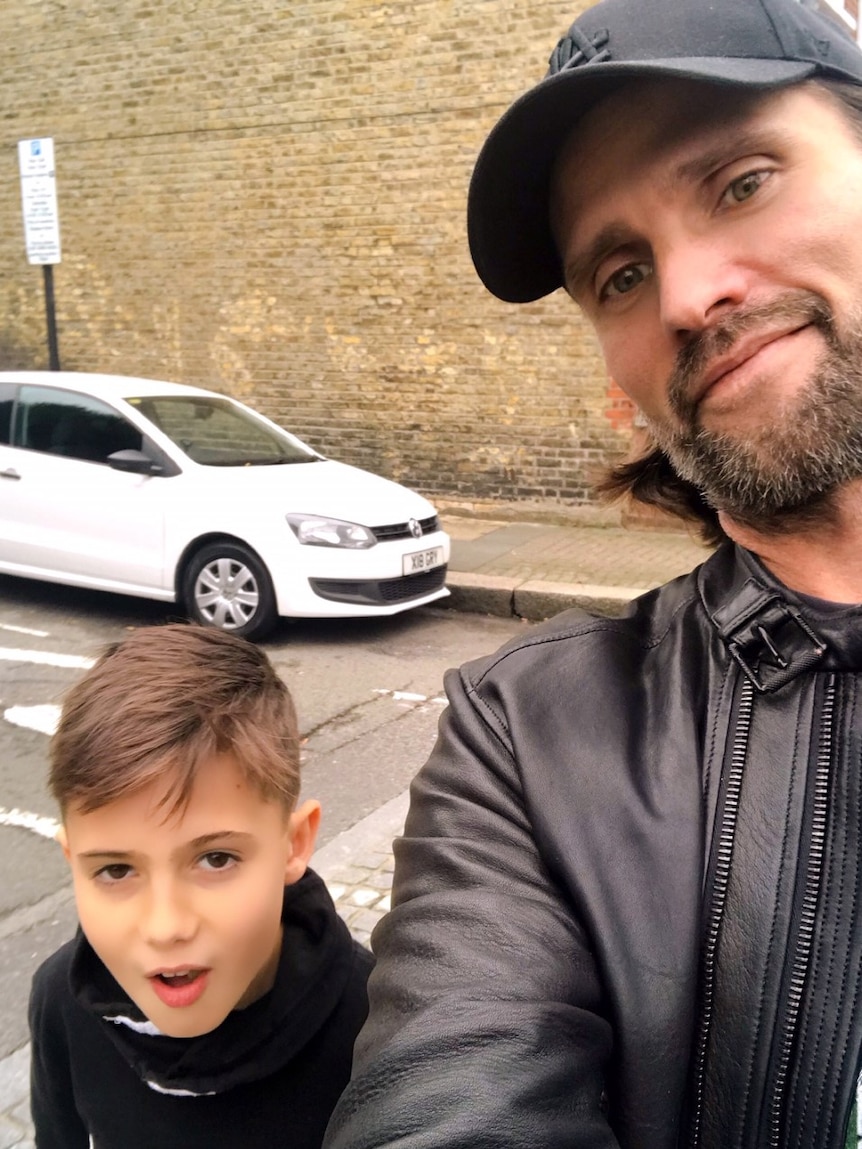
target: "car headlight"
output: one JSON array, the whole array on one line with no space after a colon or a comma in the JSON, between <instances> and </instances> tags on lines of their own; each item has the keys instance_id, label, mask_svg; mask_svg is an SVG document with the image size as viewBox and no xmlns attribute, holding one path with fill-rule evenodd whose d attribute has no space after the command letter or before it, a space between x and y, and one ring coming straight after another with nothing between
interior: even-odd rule
<instances>
[{"instance_id":1,"label":"car headlight","mask_svg":"<svg viewBox=\"0 0 862 1149\"><path fill-rule=\"evenodd\" d=\"M376 545L377 539L371 530L359 524L334 519L302 514L290 514L285 517L300 544L355 549L367 549Z\"/></svg>"}]
</instances>

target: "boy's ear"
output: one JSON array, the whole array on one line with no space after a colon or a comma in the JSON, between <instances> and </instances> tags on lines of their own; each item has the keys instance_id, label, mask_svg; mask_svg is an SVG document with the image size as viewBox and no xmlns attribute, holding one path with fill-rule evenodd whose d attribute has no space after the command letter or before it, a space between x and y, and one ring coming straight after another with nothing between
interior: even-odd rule
<instances>
[{"instance_id":1,"label":"boy's ear","mask_svg":"<svg viewBox=\"0 0 862 1149\"><path fill-rule=\"evenodd\" d=\"M55 835L56 840L61 847L67 862L71 862L70 850L68 844L67 834L64 826L61 825L58 829Z\"/></svg>"},{"instance_id":2,"label":"boy's ear","mask_svg":"<svg viewBox=\"0 0 862 1149\"><path fill-rule=\"evenodd\" d=\"M307 800L290 815L289 827L288 831L291 845L291 854L285 867L285 885L293 884L303 876L313 853L321 817L321 806L317 800Z\"/></svg>"}]
</instances>

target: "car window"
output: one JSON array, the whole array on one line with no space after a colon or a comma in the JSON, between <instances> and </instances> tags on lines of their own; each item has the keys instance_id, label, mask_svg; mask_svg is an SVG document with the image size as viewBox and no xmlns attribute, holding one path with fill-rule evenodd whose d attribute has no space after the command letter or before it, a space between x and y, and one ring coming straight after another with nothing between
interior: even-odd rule
<instances>
[{"instance_id":1,"label":"car window","mask_svg":"<svg viewBox=\"0 0 862 1149\"><path fill-rule=\"evenodd\" d=\"M152 422L196 463L213 466L262 465L314 461L317 456L276 432L251 412L235 406L227 400L205 396L134 397L126 400Z\"/></svg>"},{"instance_id":2,"label":"car window","mask_svg":"<svg viewBox=\"0 0 862 1149\"><path fill-rule=\"evenodd\" d=\"M44 387L21 386L15 432L16 445L29 449L91 462L105 463L109 455L123 449L143 449L143 434L107 404L96 398L69 391Z\"/></svg>"},{"instance_id":3,"label":"car window","mask_svg":"<svg viewBox=\"0 0 862 1149\"><path fill-rule=\"evenodd\" d=\"M11 444L12 418L15 395L18 388L18 384L6 382L0 382L0 444Z\"/></svg>"}]
</instances>

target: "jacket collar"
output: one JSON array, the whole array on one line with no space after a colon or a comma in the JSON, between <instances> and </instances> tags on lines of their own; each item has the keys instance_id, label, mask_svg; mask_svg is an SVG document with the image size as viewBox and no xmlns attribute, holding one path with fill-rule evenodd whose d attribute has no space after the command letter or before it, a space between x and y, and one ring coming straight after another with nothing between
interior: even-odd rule
<instances>
[{"instance_id":1,"label":"jacket collar","mask_svg":"<svg viewBox=\"0 0 862 1149\"><path fill-rule=\"evenodd\" d=\"M725 543L698 571L698 590L709 619L732 656L759 693L773 693L801 674L813 669L862 670L862 606L843 607L817 603L796 594L775 578L752 553L732 543Z\"/></svg>"}]
</instances>

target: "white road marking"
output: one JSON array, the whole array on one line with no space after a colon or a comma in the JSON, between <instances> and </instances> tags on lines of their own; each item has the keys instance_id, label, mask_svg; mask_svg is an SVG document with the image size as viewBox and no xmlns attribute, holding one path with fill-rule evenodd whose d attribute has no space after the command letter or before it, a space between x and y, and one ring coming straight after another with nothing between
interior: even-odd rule
<instances>
[{"instance_id":1,"label":"white road marking","mask_svg":"<svg viewBox=\"0 0 862 1149\"><path fill-rule=\"evenodd\" d=\"M4 711L2 717L7 721L18 726L34 730L49 736L54 734L60 715L60 707L52 704L29 706L13 706Z\"/></svg>"},{"instance_id":2,"label":"white road marking","mask_svg":"<svg viewBox=\"0 0 862 1149\"><path fill-rule=\"evenodd\" d=\"M53 734L61 709L57 706L47 704L27 707L21 706L10 707L3 712L3 718L13 724L33 729L45 734ZM0 806L0 826L23 828L50 840L54 840L61 825L56 819L28 811ZM85 669L93 665L93 660L71 655L7 648L0 648L0 659L77 669ZM0 624L0 629L14 631L39 637L48 637L46 632Z\"/></svg>"},{"instance_id":3,"label":"white road marking","mask_svg":"<svg viewBox=\"0 0 862 1149\"><path fill-rule=\"evenodd\" d=\"M0 630L5 630L37 637L48 637L50 632L8 624L0 623Z\"/></svg>"},{"instance_id":4,"label":"white road marking","mask_svg":"<svg viewBox=\"0 0 862 1149\"><path fill-rule=\"evenodd\" d=\"M49 839L54 839L60 827L60 823L53 818L14 808L10 809L0 806L0 826L12 826L27 829L39 835Z\"/></svg>"},{"instance_id":5,"label":"white road marking","mask_svg":"<svg viewBox=\"0 0 862 1149\"><path fill-rule=\"evenodd\" d=\"M420 702L430 702L444 705L448 702L445 696L439 696L429 697L421 694L388 689L386 688L375 688L373 692L382 695L388 696L397 701Z\"/></svg>"},{"instance_id":6,"label":"white road marking","mask_svg":"<svg viewBox=\"0 0 862 1149\"><path fill-rule=\"evenodd\" d=\"M0 647L0 660L25 662L74 669L88 669L94 665L94 660L80 656L30 650L25 650Z\"/></svg>"}]
</instances>

